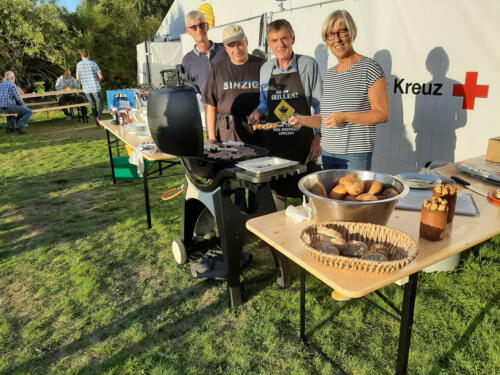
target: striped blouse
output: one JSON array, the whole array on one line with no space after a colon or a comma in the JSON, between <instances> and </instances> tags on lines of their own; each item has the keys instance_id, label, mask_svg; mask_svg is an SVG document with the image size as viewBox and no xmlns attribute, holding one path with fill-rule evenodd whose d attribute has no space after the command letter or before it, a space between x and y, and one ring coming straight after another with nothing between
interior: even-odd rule
<instances>
[{"instance_id":1,"label":"striped blouse","mask_svg":"<svg viewBox=\"0 0 500 375\"><path fill-rule=\"evenodd\" d=\"M371 110L368 95L368 90L378 78L384 77L384 72L375 60L364 56L343 72L336 72L335 67L328 69L324 76L323 83L323 89L320 108L322 121L321 128L321 146L323 150L335 154L344 154L373 152L376 135L376 127L349 123L344 123L334 127L326 127L323 122L326 117L333 112L365 112Z\"/></svg>"}]
</instances>

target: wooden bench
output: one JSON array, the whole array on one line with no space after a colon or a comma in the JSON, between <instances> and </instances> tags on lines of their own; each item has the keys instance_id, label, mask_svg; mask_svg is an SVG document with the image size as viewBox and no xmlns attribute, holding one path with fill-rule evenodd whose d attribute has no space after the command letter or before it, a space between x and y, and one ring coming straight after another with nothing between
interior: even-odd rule
<instances>
[{"instance_id":1,"label":"wooden bench","mask_svg":"<svg viewBox=\"0 0 500 375\"><path fill-rule=\"evenodd\" d=\"M72 108L85 107L91 105L87 102L85 103L77 103L68 105L39 108L31 109L33 113L47 112L49 111L67 109ZM15 113L0 113L0 117L18 116L17 115L19 114ZM83 118L83 120L88 122L88 115L87 118ZM80 118L80 114L78 114L78 118Z\"/></svg>"},{"instance_id":2,"label":"wooden bench","mask_svg":"<svg viewBox=\"0 0 500 375\"><path fill-rule=\"evenodd\" d=\"M28 107L44 105L53 104L55 104L59 102L55 100L53 101L37 102L29 103L25 103Z\"/></svg>"}]
</instances>

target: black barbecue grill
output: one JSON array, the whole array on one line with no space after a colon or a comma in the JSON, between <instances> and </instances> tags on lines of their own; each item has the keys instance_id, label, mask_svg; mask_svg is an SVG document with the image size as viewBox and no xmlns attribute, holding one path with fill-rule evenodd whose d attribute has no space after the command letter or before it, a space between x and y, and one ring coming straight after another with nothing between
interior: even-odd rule
<instances>
[{"instance_id":1,"label":"black barbecue grill","mask_svg":"<svg viewBox=\"0 0 500 375\"><path fill-rule=\"evenodd\" d=\"M176 84L149 92L148 111L148 121L151 134L158 148L163 152L178 156L186 172L183 217L182 239L174 240L172 247L174 257L179 264L185 263L192 254L201 250L207 250L215 244L221 247L224 256L227 283L231 306L236 307L242 303L240 275L240 261L244 238L247 233L245 224L248 219L276 211L269 184L271 180L305 172L305 166L299 164L290 168L256 176L235 166L237 162L268 155L268 150L248 144L204 144L202 124L195 88L177 79ZM236 188L244 188L255 193L256 201L252 206L245 209L237 208L231 198ZM289 286L290 278L285 259L273 251L276 269L270 273L278 276L278 284L283 287ZM198 228L207 222L206 217L214 218L219 237L205 239L200 235Z\"/></svg>"}]
</instances>

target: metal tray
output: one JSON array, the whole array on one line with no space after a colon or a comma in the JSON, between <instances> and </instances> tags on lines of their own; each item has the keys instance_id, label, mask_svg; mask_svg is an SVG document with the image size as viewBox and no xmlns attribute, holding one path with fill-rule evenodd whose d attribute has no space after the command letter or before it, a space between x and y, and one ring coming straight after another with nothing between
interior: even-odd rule
<instances>
[{"instance_id":1,"label":"metal tray","mask_svg":"<svg viewBox=\"0 0 500 375\"><path fill-rule=\"evenodd\" d=\"M291 160L284 159L277 157L262 157L244 161L236 164L236 166L253 173L257 175L289 167L295 165L299 164L299 162Z\"/></svg>"},{"instance_id":2,"label":"metal tray","mask_svg":"<svg viewBox=\"0 0 500 375\"><path fill-rule=\"evenodd\" d=\"M420 210L422 206L424 199L431 199L432 192L428 190L418 190L410 189L410 192L404 197L397 202L396 207L397 209ZM465 215L472 216L479 215L479 211L472 195L467 193L458 193L457 198L455 210L455 215Z\"/></svg>"},{"instance_id":3,"label":"metal tray","mask_svg":"<svg viewBox=\"0 0 500 375\"><path fill-rule=\"evenodd\" d=\"M421 173L413 172L409 172L407 173L403 173L395 176L405 181L411 189L432 189L434 185L438 183L438 177L430 174Z\"/></svg>"}]
</instances>

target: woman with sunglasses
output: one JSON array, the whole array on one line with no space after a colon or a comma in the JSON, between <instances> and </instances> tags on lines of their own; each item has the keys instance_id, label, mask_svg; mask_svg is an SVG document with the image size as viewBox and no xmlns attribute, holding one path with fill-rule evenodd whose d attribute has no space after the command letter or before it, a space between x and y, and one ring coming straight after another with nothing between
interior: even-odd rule
<instances>
[{"instance_id":1,"label":"woman with sunglasses","mask_svg":"<svg viewBox=\"0 0 500 375\"><path fill-rule=\"evenodd\" d=\"M321 141L323 169L342 169L369 170L371 166L372 154L374 149L376 134L375 124L387 122L389 115L389 104L387 86L383 70L374 60L360 54L355 51L352 44L357 34L356 26L350 14L344 10L337 10L329 15L324 21L322 29L322 38L338 61L337 65L327 70L323 78L323 89L320 107L320 116L296 116L288 120L290 124L296 126L304 125L312 127L321 128Z\"/></svg>"}]
</instances>

